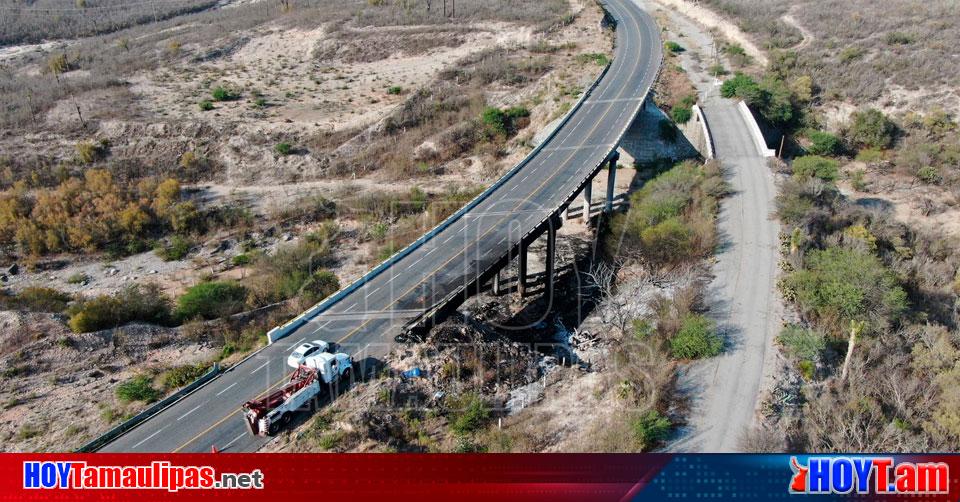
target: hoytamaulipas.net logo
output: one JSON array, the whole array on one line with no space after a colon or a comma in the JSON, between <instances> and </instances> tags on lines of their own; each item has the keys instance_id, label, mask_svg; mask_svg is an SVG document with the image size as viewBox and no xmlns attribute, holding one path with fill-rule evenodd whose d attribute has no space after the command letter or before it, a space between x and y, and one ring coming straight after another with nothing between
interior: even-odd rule
<instances>
[{"instance_id":1,"label":"hoytamaulipas.net logo","mask_svg":"<svg viewBox=\"0 0 960 502\"><path fill-rule=\"evenodd\" d=\"M67 461L24 461L23 466L23 488L28 489L158 489L173 492L192 489L264 489L264 474L258 469L243 473L218 473L212 466L192 466L174 465L165 461L153 461L149 465L127 466L89 465L85 462Z\"/></svg>"},{"instance_id":2,"label":"hoytamaulipas.net logo","mask_svg":"<svg viewBox=\"0 0 960 502\"><path fill-rule=\"evenodd\" d=\"M790 493L805 494L846 494L850 493L865 494L916 494L920 495L949 493L949 465L941 462L897 462L891 457L820 457L812 456L807 458L806 463L802 465L796 457L791 457L790 464L793 474L789 487Z\"/></svg>"}]
</instances>

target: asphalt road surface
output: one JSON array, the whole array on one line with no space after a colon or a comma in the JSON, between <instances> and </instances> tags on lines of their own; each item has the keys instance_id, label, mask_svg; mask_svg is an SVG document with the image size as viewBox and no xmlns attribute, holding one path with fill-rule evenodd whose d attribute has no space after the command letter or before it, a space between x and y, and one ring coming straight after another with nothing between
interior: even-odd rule
<instances>
[{"instance_id":1,"label":"asphalt road surface","mask_svg":"<svg viewBox=\"0 0 960 502\"><path fill-rule=\"evenodd\" d=\"M604 5L617 21L615 56L611 68L581 108L529 163L479 205L388 269L285 338L278 341L104 447L101 452L208 452L214 445L221 451L255 451L267 440L247 433L240 408L242 403L282 384L291 370L284 362L292 347L315 338L338 343L357 360L382 357L388 352L399 329L415 316L451 292L468 283L564 202L568 196L616 146L655 79L661 58L659 30L652 18L629 0L605 0Z\"/></svg>"},{"instance_id":2,"label":"asphalt road surface","mask_svg":"<svg viewBox=\"0 0 960 502\"><path fill-rule=\"evenodd\" d=\"M722 201L718 224L721 243L713 269L714 277L708 289L707 300L720 331L727 336L727 346L721 355L691 365L681 380L682 386L691 388L693 396L689 425L678 440L667 447L667 451L713 452L741 452L746 445L742 442L743 434L752 427L765 365L771 364L772 344L780 325L780 307L776 287L779 225L772 215L776 191L773 175L750 134L748 124L739 112L735 101L718 98L707 99L703 110L714 140L716 157L722 162L733 194Z\"/></svg>"}]
</instances>

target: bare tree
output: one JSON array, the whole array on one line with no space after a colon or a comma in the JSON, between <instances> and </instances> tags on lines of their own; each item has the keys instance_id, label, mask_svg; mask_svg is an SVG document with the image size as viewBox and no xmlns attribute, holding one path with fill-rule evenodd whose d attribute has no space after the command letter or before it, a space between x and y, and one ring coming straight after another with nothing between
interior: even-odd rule
<instances>
[{"instance_id":1,"label":"bare tree","mask_svg":"<svg viewBox=\"0 0 960 502\"><path fill-rule=\"evenodd\" d=\"M848 343L848 347L841 374L841 380L846 380L850 363L856 343L856 338L862 333L867 323L864 321L851 320L850 325L850 337Z\"/></svg>"},{"instance_id":2,"label":"bare tree","mask_svg":"<svg viewBox=\"0 0 960 502\"><path fill-rule=\"evenodd\" d=\"M598 313L604 324L613 325L620 335L626 333L636 316L636 295L637 285L627 286L625 291L617 287L617 270L621 267L603 262L596 262L585 274L587 283L586 287L590 293L595 293L599 296L598 307Z\"/></svg>"}]
</instances>

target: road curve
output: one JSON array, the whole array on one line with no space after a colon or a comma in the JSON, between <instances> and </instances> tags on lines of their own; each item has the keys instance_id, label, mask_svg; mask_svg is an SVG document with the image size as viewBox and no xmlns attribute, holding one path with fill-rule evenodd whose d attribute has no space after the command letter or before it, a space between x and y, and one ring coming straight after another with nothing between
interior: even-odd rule
<instances>
[{"instance_id":1,"label":"road curve","mask_svg":"<svg viewBox=\"0 0 960 502\"><path fill-rule=\"evenodd\" d=\"M320 339L335 341L358 360L383 357L390 349L395 335L413 316L427 309L453 291L468 284L562 205L618 144L656 78L661 58L660 32L653 19L631 0L606 0L601 2L617 23L615 57L605 76L570 118L521 169L476 206L391 266L277 343L272 344L101 449L107 452L208 452L215 446L221 451L255 451L267 440L248 435L240 411L240 404L281 384L290 371L284 360L292 347L305 340Z\"/></svg>"}]
</instances>

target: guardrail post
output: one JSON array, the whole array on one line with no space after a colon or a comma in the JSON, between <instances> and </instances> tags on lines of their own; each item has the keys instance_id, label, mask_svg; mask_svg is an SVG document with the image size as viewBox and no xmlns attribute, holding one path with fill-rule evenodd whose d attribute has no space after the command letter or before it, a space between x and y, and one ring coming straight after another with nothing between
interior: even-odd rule
<instances>
[{"instance_id":1,"label":"guardrail post","mask_svg":"<svg viewBox=\"0 0 960 502\"><path fill-rule=\"evenodd\" d=\"M584 187L583 192L583 219L585 223L589 225L590 221L591 212L592 190L592 177Z\"/></svg>"},{"instance_id":2,"label":"guardrail post","mask_svg":"<svg viewBox=\"0 0 960 502\"><path fill-rule=\"evenodd\" d=\"M522 299L526 294L527 272L527 264L528 244L521 240L519 248L518 261L518 279L517 277L519 295Z\"/></svg>"},{"instance_id":3,"label":"guardrail post","mask_svg":"<svg viewBox=\"0 0 960 502\"><path fill-rule=\"evenodd\" d=\"M616 178L617 162L619 158L619 153L615 151L609 156L609 161L607 183L607 189L605 209L606 212L612 212L615 184Z\"/></svg>"}]
</instances>

